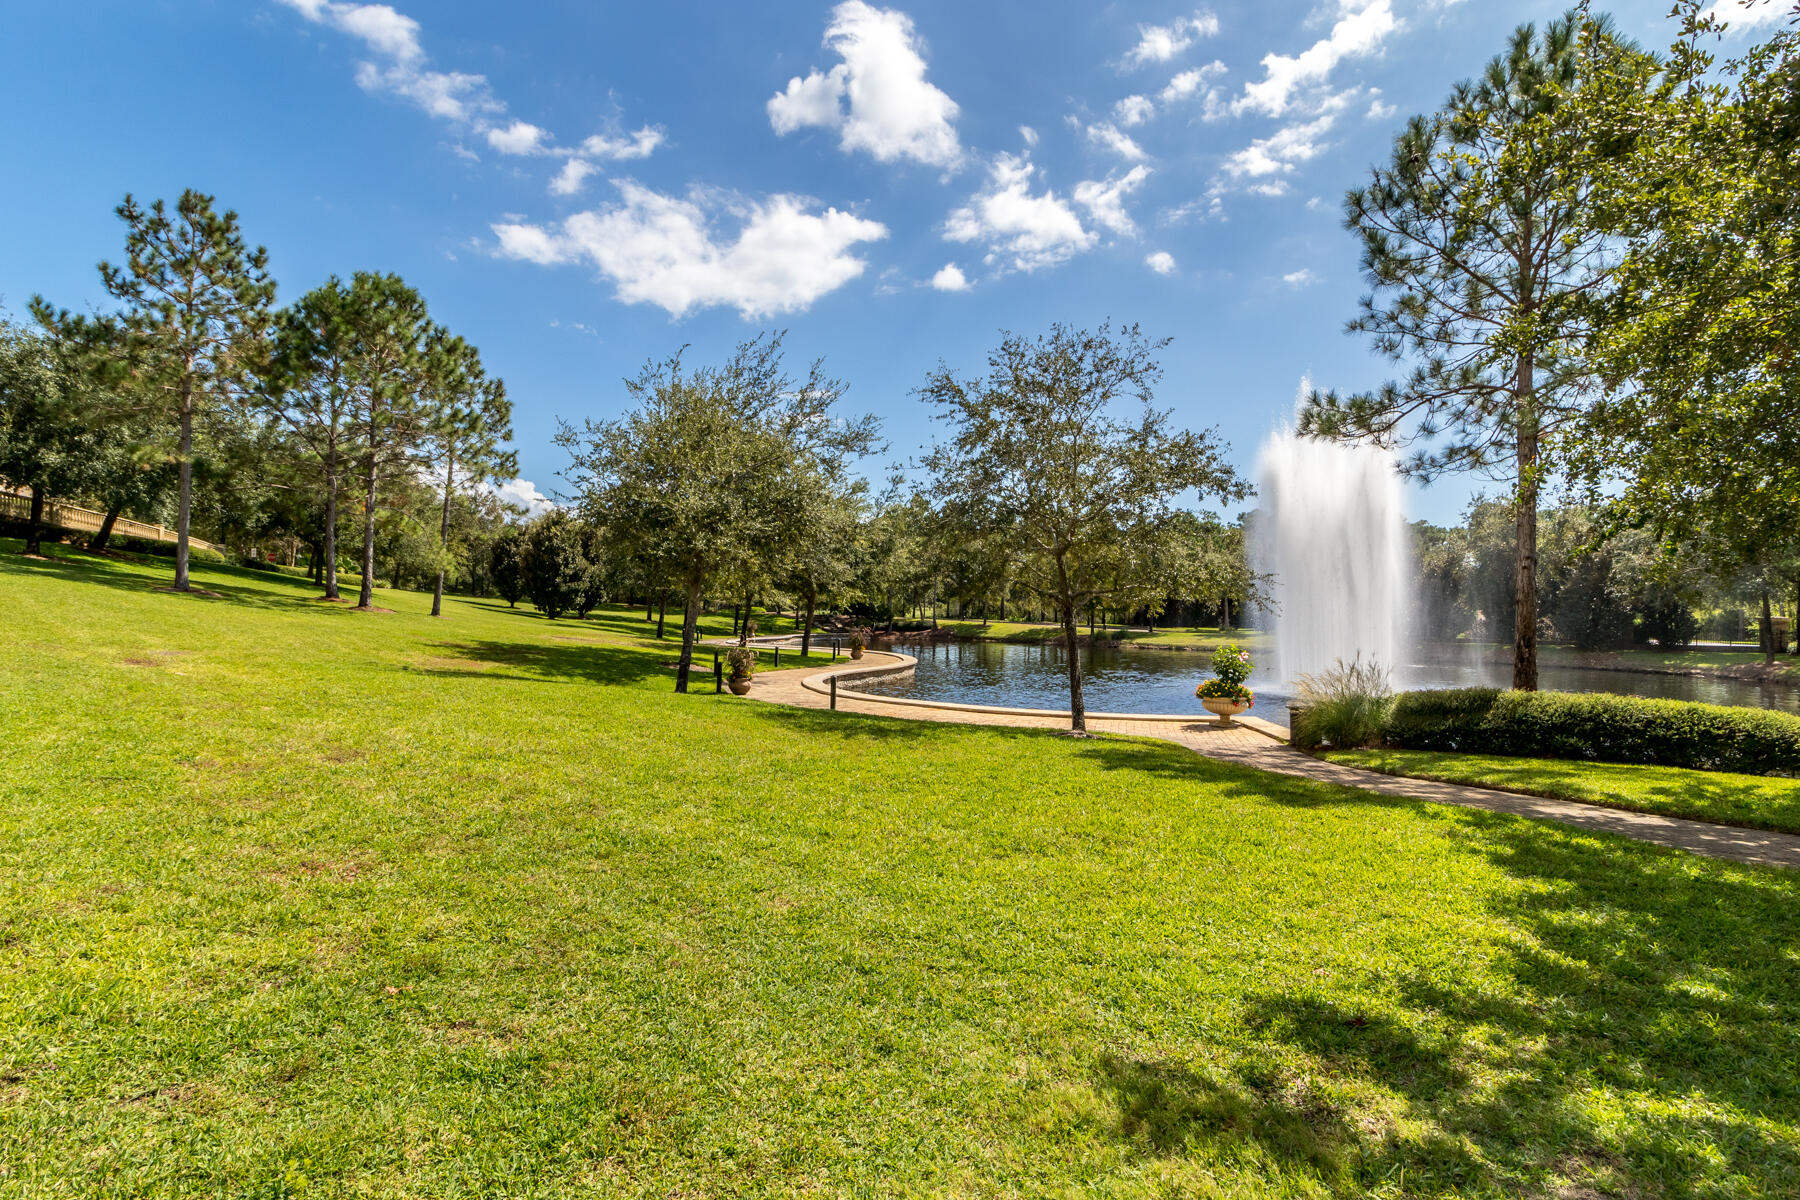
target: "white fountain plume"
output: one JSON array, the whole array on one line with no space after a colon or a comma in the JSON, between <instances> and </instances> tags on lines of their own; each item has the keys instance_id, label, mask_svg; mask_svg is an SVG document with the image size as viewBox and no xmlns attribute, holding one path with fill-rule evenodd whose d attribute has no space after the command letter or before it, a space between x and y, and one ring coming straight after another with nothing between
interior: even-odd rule
<instances>
[{"instance_id":1,"label":"white fountain plume","mask_svg":"<svg viewBox=\"0 0 1800 1200\"><path fill-rule=\"evenodd\" d=\"M1389 449L1302 437L1285 428L1267 439L1258 462L1261 508L1254 532L1256 568L1272 577L1273 614L1262 625L1273 628L1275 668L1285 682L1330 668L1337 659L1350 662L1358 655L1392 670L1395 684L1403 687L1409 661L1410 549L1397 462ZM1301 398L1310 391L1309 381L1302 379Z\"/></svg>"}]
</instances>

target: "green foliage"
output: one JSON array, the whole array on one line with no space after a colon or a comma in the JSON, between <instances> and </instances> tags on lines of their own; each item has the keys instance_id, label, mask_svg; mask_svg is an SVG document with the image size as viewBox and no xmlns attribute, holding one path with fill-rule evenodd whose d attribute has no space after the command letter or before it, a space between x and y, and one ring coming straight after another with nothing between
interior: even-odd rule
<instances>
[{"instance_id":1,"label":"green foliage","mask_svg":"<svg viewBox=\"0 0 1800 1200\"><path fill-rule=\"evenodd\" d=\"M755 651L747 645L739 644L729 648L726 655L732 679L741 681L753 677L755 670Z\"/></svg>"},{"instance_id":2,"label":"green foliage","mask_svg":"<svg viewBox=\"0 0 1800 1200\"><path fill-rule=\"evenodd\" d=\"M1358 748L1379 744L1383 738L1384 723L1393 700L1389 671L1374 662L1364 663L1358 655L1350 664L1338 659L1333 667L1316 675L1302 675L1297 682L1289 740L1300 749L1313 750L1326 745L1339 749Z\"/></svg>"},{"instance_id":3,"label":"green foliage","mask_svg":"<svg viewBox=\"0 0 1800 1200\"><path fill-rule=\"evenodd\" d=\"M973 514L972 534L1009 559L1008 578L1059 616L1068 642L1074 645L1078 618L1094 604L1128 611L1163 598L1156 553L1175 498L1185 492L1239 500L1249 492L1212 435L1173 429L1169 412L1155 409L1152 392L1162 373L1154 355L1167 343L1150 341L1134 326L1090 331L1059 324L1035 340L1010 333L989 356L987 377L964 379L945 366L931 373L920 393L952 431L928 455L932 493L946 514ZM1085 729L1079 656L1069 656L1072 728Z\"/></svg>"},{"instance_id":4,"label":"green foliage","mask_svg":"<svg viewBox=\"0 0 1800 1200\"><path fill-rule=\"evenodd\" d=\"M584 533L581 523L562 510L552 510L525 527L520 550L520 571L523 594L551 620L556 620L579 603L590 573L590 565L583 547Z\"/></svg>"},{"instance_id":5,"label":"green foliage","mask_svg":"<svg viewBox=\"0 0 1800 1200\"><path fill-rule=\"evenodd\" d=\"M497 594L513 607L525 594L525 582L522 567L524 532L519 526L509 524L500 530L489 544L489 576Z\"/></svg>"},{"instance_id":6,"label":"green foliage","mask_svg":"<svg viewBox=\"0 0 1800 1200\"><path fill-rule=\"evenodd\" d=\"M845 389L817 362L798 380L784 368L781 335L748 340L721 366L693 368L681 354L650 364L625 387L635 407L619 420L560 426L557 440L575 459L569 475L582 495L582 515L602 528L618 554L636 560L658 586L677 585L686 609L675 689L687 690L702 591L723 577L740 581L776 575L815 511L812 498L841 486L851 459L874 448L878 426L874 418L843 419L834 410Z\"/></svg>"},{"instance_id":7,"label":"green foliage","mask_svg":"<svg viewBox=\"0 0 1800 1200\"><path fill-rule=\"evenodd\" d=\"M1800 334L1800 206L1800 158L1794 154L1796 80L1800 78L1800 27L1789 20L1735 61L1718 62L1711 50L1720 20L1738 22L1738 5L1681 0L1674 9L1681 28L1665 55L1600 44L1592 48L1596 85L1579 102L1590 150L1582 167L1597 180L1593 226L1611 239L1618 259L1612 287L1593 308L1587 346L1607 393L1581 426L1584 476L1616 524L1650 527L1691 562L1704 561L1720 574L1766 567L1793 552L1800 520L1800 361L1792 351Z\"/></svg>"},{"instance_id":8,"label":"green foliage","mask_svg":"<svg viewBox=\"0 0 1800 1200\"><path fill-rule=\"evenodd\" d=\"M1382 729L1385 742L1399 748L1637 763L1756 774L1800 771L1800 716L1774 711L1599 694L1533 693L1478 688L1408 692L1396 697Z\"/></svg>"}]
</instances>

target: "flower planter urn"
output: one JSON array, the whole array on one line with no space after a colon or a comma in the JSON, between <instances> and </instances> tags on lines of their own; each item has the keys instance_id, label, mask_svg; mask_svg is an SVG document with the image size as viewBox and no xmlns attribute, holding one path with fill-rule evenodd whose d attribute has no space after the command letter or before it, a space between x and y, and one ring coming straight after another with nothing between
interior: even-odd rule
<instances>
[{"instance_id":1,"label":"flower planter urn","mask_svg":"<svg viewBox=\"0 0 1800 1200\"><path fill-rule=\"evenodd\" d=\"M1232 718L1248 710L1250 705L1244 701L1218 697L1202 697L1202 706L1209 712L1218 717L1221 725L1233 725Z\"/></svg>"},{"instance_id":2,"label":"flower planter urn","mask_svg":"<svg viewBox=\"0 0 1800 1200\"><path fill-rule=\"evenodd\" d=\"M751 689L751 676L732 676L727 679L728 687L735 696L745 696Z\"/></svg>"},{"instance_id":3,"label":"flower planter urn","mask_svg":"<svg viewBox=\"0 0 1800 1200\"><path fill-rule=\"evenodd\" d=\"M864 650L862 647L853 645L850 650L850 655L853 660L859 660L863 658L864 654Z\"/></svg>"}]
</instances>

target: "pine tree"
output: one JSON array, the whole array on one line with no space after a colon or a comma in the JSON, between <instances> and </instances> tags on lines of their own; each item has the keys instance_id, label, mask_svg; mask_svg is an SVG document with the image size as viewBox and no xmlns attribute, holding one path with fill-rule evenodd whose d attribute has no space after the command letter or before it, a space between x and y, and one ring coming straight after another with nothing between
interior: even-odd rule
<instances>
[{"instance_id":1,"label":"pine tree","mask_svg":"<svg viewBox=\"0 0 1800 1200\"><path fill-rule=\"evenodd\" d=\"M125 265L98 264L103 284L125 307L118 320L125 335L123 347L143 385L135 394L145 399L161 423L174 427L178 498L175 591L189 591L189 539L192 509L195 424L231 403L262 363L275 285L267 272L267 253L263 248L247 249L235 211L215 212L213 197L190 189L182 193L172 215L160 199L144 209L129 194L116 211L127 227Z\"/></svg>"},{"instance_id":2,"label":"pine tree","mask_svg":"<svg viewBox=\"0 0 1800 1200\"><path fill-rule=\"evenodd\" d=\"M1346 225L1362 242L1362 263L1374 290L1349 330L1368 334L1378 352L1415 365L1406 379L1360 395L1313 394L1301 418L1301 432L1395 444L1422 444L1407 468L1423 479L1458 470L1500 475L1511 483L1514 521L1514 688L1537 687L1536 553L1538 497L1561 435L1587 404L1588 366L1575 352L1586 300L1605 284L1604 243L1585 220L1590 188L1569 167L1580 160L1580 129L1566 100L1583 86L1577 21L1571 16L1554 21L1539 35L1530 24L1521 26L1479 79L1458 85L1441 112L1413 118L1397 140L1391 161L1346 198Z\"/></svg>"},{"instance_id":3,"label":"pine tree","mask_svg":"<svg viewBox=\"0 0 1800 1200\"><path fill-rule=\"evenodd\" d=\"M486 376L477 350L459 338L435 337L426 354L424 400L427 410L431 456L443 474L439 553L442 561L449 553L451 507L458 485L466 487L510 476L517 471L516 454L501 450L501 443L511 439L511 408L503 381ZM431 616L441 616L447 563L440 561L435 580Z\"/></svg>"}]
</instances>

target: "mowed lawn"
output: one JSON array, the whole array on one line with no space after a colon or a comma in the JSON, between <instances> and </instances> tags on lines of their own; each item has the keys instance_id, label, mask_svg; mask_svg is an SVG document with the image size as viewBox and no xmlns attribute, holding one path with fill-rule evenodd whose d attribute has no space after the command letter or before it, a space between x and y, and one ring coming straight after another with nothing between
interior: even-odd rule
<instances>
[{"instance_id":1,"label":"mowed lawn","mask_svg":"<svg viewBox=\"0 0 1800 1200\"><path fill-rule=\"evenodd\" d=\"M1574 800L1652 813L1748 827L1800 833L1800 779L1693 770L1674 767L1395 749L1373 749L1327 753L1330 760L1381 772Z\"/></svg>"},{"instance_id":2,"label":"mowed lawn","mask_svg":"<svg viewBox=\"0 0 1800 1200\"><path fill-rule=\"evenodd\" d=\"M0 1196L901 1196L1782 1196L1800 1193L1800 879L1497 815L1387 800L1229 768L1159 744L863 718L671 692L672 648L643 645L626 613L580 624L458 599L434 622L423 597L382 591L383 616L319 604L299 581L212 567L197 573L216 601L153 592L168 570L89 560L40 563L0 553L0 683Z\"/></svg>"}]
</instances>

